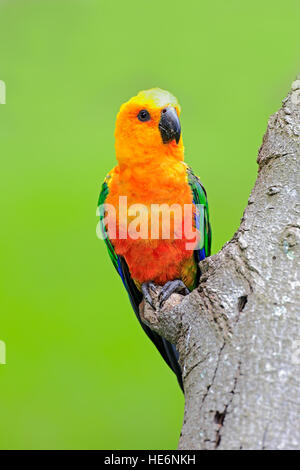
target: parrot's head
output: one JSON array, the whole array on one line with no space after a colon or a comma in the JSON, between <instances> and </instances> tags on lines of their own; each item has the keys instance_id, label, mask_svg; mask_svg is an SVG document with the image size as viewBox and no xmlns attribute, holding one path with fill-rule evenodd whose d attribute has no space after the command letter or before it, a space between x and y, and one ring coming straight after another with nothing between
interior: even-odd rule
<instances>
[{"instance_id":1,"label":"parrot's head","mask_svg":"<svg viewBox=\"0 0 300 470\"><path fill-rule=\"evenodd\" d=\"M142 91L121 106L116 122L115 137L116 154L119 163L128 166L140 163L158 163L166 156L179 160L183 160L183 146L181 134L181 129L179 117L180 113L180 106L176 98L168 92L158 88Z\"/></svg>"}]
</instances>

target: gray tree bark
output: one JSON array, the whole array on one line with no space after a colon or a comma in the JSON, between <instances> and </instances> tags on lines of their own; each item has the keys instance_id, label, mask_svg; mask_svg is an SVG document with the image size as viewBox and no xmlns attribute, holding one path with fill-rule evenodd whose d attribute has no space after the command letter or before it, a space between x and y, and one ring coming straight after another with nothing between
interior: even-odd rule
<instances>
[{"instance_id":1,"label":"gray tree bark","mask_svg":"<svg viewBox=\"0 0 300 470\"><path fill-rule=\"evenodd\" d=\"M185 415L178 449L300 449L300 196L300 77L293 83L292 88L281 109L270 118L257 161L259 166L257 180L249 198L239 229L219 253L199 263L202 273L199 287L186 297L174 293L160 311L157 304L156 312L147 304L141 304L141 314L145 323L177 346L180 356L185 392Z\"/></svg>"}]
</instances>

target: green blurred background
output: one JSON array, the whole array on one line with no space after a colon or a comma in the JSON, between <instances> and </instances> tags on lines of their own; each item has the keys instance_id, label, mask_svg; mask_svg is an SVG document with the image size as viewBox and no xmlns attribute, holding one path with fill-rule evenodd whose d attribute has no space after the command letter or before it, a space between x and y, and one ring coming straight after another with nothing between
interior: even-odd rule
<instances>
[{"instance_id":1,"label":"green blurred background","mask_svg":"<svg viewBox=\"0 0 300 470\"><path fill-rule=\"evenodd\" d=\"M212 2L166 0L113 2L90 0L0 0L0 77L7 85L7 105L0 105L1 213L0 338L7 344L7 365L0 365L0 445L1 449L22 448L176 449L183 416L183 398L175 379L137 323L124 290L107 255L104 243L96 238L96 207L100 185L105 175L115 165L113 136L115 117L121 103L142 89L158 86L174 93L182 104L182 125L187 161L200 176L208 192L213 230L213 252L219 250L236 229L256 177L256 157L269 115L277 110L300 67L300 0L254 0L250 2L216 0Z\"/></svg>"}]
</instances>

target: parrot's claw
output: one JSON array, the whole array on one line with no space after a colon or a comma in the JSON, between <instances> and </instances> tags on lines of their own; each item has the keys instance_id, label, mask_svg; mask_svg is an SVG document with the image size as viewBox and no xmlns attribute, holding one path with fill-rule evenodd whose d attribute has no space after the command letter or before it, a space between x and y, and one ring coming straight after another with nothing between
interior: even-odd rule
<instances>
[{"instance_id":1,"label":"parrot's claw","mask_svg":"<svg viewBox=\"0 0 300 470\"><path fill-rule=\"evenodd\" d=\"M175 292L181 293L182 294L187 295L191 292L189 290L183 282L182 280L176 279L178 280L169 281L164 285L159 295L159 307L161 308L164 302Z\"/></svg>"},{"instance_id":2,"label":"parrot's claw","mask_svg":"<svg viewBox=\"0 0 300 470\"><path fill-rule=\"evenodd\" d=\"M151 307L155 310L155 308L152 297L150 291L151 290L155 292L156 292L156 287L154 283L152 282L144 282L141 287L145 300L149 303Z\"/></svg>"}]
</instances>

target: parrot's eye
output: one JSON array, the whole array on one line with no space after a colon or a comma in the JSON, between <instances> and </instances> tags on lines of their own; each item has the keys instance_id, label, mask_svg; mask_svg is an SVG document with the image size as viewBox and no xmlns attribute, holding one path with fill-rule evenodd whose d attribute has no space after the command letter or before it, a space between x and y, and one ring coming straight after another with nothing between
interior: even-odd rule
<instances>
[{"instance_id":1,"label":"parrot's eye","mask_svg":"<svg viewBox=\"0 0 300 470\"><path fill-rule=\"evenodd\" d=\"M150 120L151 118L149 112L146 110L145 109L141 110L138 114L138 116L137 116L140 121L145 122Z\"/></svg>"}]
</instances>

